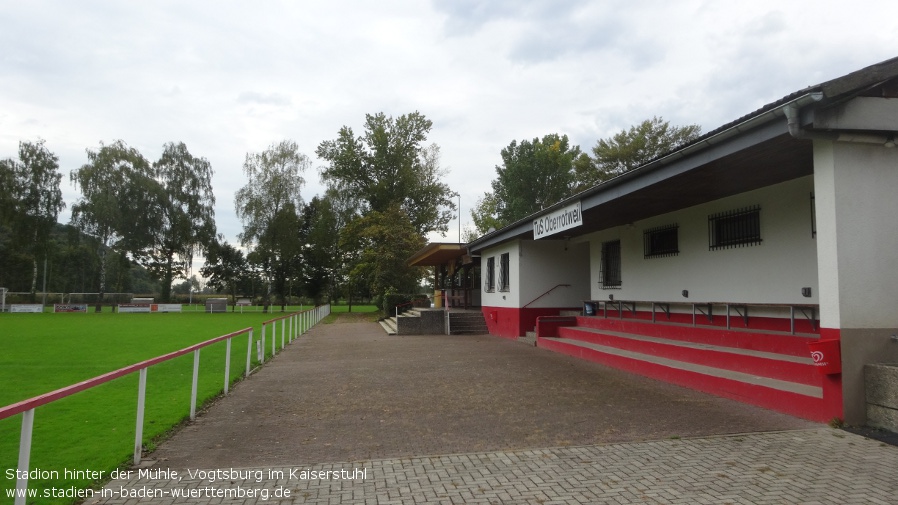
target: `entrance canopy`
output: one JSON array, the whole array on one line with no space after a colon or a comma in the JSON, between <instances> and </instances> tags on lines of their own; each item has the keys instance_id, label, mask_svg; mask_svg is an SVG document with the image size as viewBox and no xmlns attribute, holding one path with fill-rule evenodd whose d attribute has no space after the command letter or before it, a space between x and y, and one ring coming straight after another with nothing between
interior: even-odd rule
<instances>
[{"instance_id":1,"label":"entrance canopy","mask_svg":"<svg viewBox=\"0 0 898 505\"><path fill-rule=\"evenodd\" d=\"M453 243L431 243L418 251L406 261L409 266L438 266L452 264L457 259L467 254L467 248L465 244Z\"/></svg>"}]
</instances>

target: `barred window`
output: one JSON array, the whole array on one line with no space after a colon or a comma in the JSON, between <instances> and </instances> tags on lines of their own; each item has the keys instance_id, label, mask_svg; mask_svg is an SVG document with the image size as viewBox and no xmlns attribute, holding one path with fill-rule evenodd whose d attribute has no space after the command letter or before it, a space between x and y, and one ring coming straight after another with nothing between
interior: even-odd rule
<instances>
[{"instance_id":1,"label":"barred window","mask_svg":"<svg viewBox=\"0 0 898 505\"><path fill-rule=\"evenodd\" d=\"M601 274L601 284L604 289L615 288L620 288L622 283L621 280L621 256L620 241L616 240L602 243Z\"/></svg>"},{"instance_id":2,"label":"barred window","mask_svg":"<svg viewBox=\"0 0 898 505\"><path fill-rule=\"evenodd\" d=\"M491 257L487 259L486 277L485 290L488 292L495 292L495 257Z\"/></svg>"},{"instance_id":3,"label":"barred window","mask_svg":"<svg viewBox=\"0 0 898 505\"><path fill-rule=\"evenodd\" d=\"M499 291L509 291L510 285L510 253L503 253L500 258L499 285Z\"/></svg>"},{"instance_id":4,"label":"barred window","mask_svg":"<svg viewBox=\"0 0 898 505\"><path fill-rule=\"evenodd\" d=\"M755 206L747 208L734 210L711 215L708 222L709 246L710 250L757 245L761 243L760 218L760 206Z\"/></svg>"},{"instance_id":5,"label":"barred window","mask_svg":"<svg viewBox=\"0 0 898 505\"><path fill-rule=\"evenodd\" d=\"M646 230L644 233L644 257L648 258L669 256L673 256L679 254L678 243L678 224L673 224Z\"/></svg>"}]
</instances>

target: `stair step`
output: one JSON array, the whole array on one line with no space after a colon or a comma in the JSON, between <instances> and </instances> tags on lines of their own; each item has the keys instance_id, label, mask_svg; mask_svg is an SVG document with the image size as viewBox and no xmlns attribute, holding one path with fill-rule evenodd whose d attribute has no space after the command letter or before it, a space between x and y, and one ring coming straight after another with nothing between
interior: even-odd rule
<instances>
[{"instance_id":1,"label":"stair step","mask_svg":"<svg viewBox=\"0 0 898 505\"><path fill-rule=\"evenodd\" d=\"M687 324L660 322L654 323L644 320L603 318L586 316L576 317L577 323L576 327L581 329L590 328L602 331L616 331L638 335L653 336L663 332L665 339L700 343L752 350L760 350L801 357L808 356L807 343L817 341L820 336L815 334L803 334L793 335L786 332L756 331L741 329L727 329L722 327L694 326Z\"/></svg>"},{"instance_id":2,"label":"stair step","mask_svg":"<svg viewBox=\"0 0 898 505\"><path fill-rule=\"evenodd\" d=\"M695 372L714 377L726 378L743 382L796 393L817 398L822 398L822 387L808 385L725 369L683 361L611 347L565 338L560 338L555 340L571 345L575 345L606 353L670 367Z\"/></svg>"},{"instance_id":3,"label":"stair step","mask_svg":"<svg viewBox=\"0 0 898 505\"><path fill-rule=\"evenodd\" d=\"M449 311L449 324L450 334L454 335L465 334L485 334L489 333L483 314L479 311L457 312Z\"/></svg>"},{"instance_id":4,"label":"stair step","mask_svg":"<svg viewBox=\"0 0 898 505\"><path fill-rule=\"evenodd\" d=\"M378 321L382 327L388 335L396 335L396 328L388 323L385 320Z\"/></svg>"},{"instance_id":5,"label":"stair step","mask_svg":"<svg viewBox=\"0 0 898 505\"><path fill-rule=\"evenodd\" d=\"M820 379L808 352L803 357L743 348L626 333L592 328L566 327L559 329L559 337L651 355L692 363L706 365L746 373L810 385L818 384Z\"/></svg>"},{"instance_id":6,"label":"stair step","mask_svg":"<svg viewBox=\"0 0 898 505\"><path fill-rule=\"evenodd\" d=\"M823 422L828 420L821 386L810 385L695 363L567 338L543 338L538 341L539 347L624 370L663 381L775 410Z\"/></svg>"}]
</instances>

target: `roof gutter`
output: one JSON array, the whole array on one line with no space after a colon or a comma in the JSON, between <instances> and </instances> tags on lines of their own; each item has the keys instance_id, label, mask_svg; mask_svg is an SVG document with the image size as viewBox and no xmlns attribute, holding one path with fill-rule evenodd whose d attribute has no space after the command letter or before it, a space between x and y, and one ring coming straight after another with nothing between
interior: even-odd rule
<instances>
[{"instance_id":1,"label":"roof gutter","mask_svg":"<svg viewBox=\"0 0 898 505\"><path fill-rule=\"evenodd\" d=\"M804 140L821 140L854 143L880 144L886 147L895 147L895 139L893 134L860 133L831 131L815 131L804 129L801 125L801 108L804 104L794 101L783 106L783 111L787 119L788 131L793 138ZM806 95L812 103L819 102L823 97L822 91Z\"/></svg>"}]
</instances>

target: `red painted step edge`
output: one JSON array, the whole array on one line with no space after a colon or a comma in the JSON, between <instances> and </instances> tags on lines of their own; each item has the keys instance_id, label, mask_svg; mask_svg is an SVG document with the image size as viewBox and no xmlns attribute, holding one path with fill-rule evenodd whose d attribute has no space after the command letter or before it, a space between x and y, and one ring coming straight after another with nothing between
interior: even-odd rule
<instances>
[{"instance_id":1,"label":"red painted step edge","mask_svg":"<svg viewBox=\"0 0 898 505\"><path fill-rule=\"evenodd\" d=\"M546 349L624 370L648 377L727 398L819 422L825 422L842 414L838 412L828 412L826 404L823 399L810 397L800 394L776 390L770 388L678 369L625 357L607 354L594 350L549 339L538 339L538 346Z\"/></svg>"},{"instance_id":2,"label":"red painted step edge","mask_svg":"<svg viewBox=\"0 0 898 505\"><path fill-rule=\"evenodd\" d=\"M820 375L812 363L803 364L754 356L748 356L723 350L698 349L658 342L649 342L585 330L575 327L563 327L558 330L561 337L662 357L698 364L815 386L821 386Z\"/></svg>"},{"instance_id":3,"label":"red painted step edge","mask_svg":"<svg viewBox=\"0 0 898 505\"><path fill-rule=\"evenodd\" d=\"M705 343L713 345L804 357L809 356L806 343L817 341L816 337L771 334L761 332L733 331L718 327L662 324L630 319L619 319L578 316L576 325L600 330L604 329L647 336L654 336L697 343Z\"/></svg>"}]
</instances>

